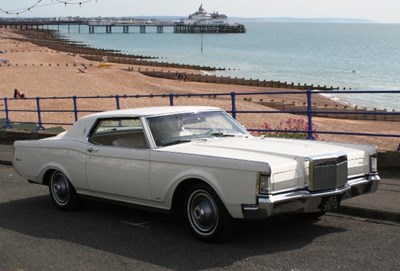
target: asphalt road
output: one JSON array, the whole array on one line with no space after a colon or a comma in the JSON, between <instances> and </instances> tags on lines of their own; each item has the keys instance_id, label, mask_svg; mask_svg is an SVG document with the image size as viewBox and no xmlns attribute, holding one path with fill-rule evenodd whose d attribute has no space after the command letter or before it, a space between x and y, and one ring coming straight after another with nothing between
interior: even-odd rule
<instances>
[{"instance_id":1,"label":"asphalt road","mask_svg":"<svg viewBox=\"0 0 400 271\"><path fill-rule=\"evenodd\" d=\"M235 233L230 241L222 244L204 244L194 239L181 221L167 216L125 207L96 202L85 201L82 210L75 212L61 212L52 204L47 187L28 183L16 174L12 167L0 166L0 271L91 270L284 270L296 271L309 270L399 270L400 262L400 225L376 221L369 221L334 215L327 215L318 221L313 222L297 217L278 218L255 223L235 223Z\"/></svg>"}]
</instances>

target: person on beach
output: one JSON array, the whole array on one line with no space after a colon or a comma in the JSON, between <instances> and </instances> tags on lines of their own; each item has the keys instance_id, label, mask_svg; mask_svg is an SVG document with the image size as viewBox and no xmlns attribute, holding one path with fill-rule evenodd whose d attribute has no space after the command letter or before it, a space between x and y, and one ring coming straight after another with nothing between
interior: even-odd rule
<instances>
[{"instance_id":1,"label":"person on beach","mask_svg":"<svg viewBox=\"0 0 400 271\"><path fill-rule=\"evenodd\" d=\"M25 98L25 94L24 93L19 91L18 89L14 89L14 98L21 98L21 99Z\"/></svg>"},{"instance_id":2,"label":"person on beach","mask_svg":"<svg viewBox=\"0 0 400 271\"><path fill-rule=\"evenodd\" d=\"M81 73L87 73L87 67L84 63L83 65L82 63L83 69L79 69L78 67L78 72Z\"/></svg>"},{"instance_id":3,"label":"person on beach","mask_svg":"<svg viewBox=\"0 0 400 271\"><path fill-rule=\"evenodd\" d=\"M187 81L187 77L186 73L181 74L181 73L176 72L176 74L175 78L179 81Z\"/></svg>"}]
</instances>

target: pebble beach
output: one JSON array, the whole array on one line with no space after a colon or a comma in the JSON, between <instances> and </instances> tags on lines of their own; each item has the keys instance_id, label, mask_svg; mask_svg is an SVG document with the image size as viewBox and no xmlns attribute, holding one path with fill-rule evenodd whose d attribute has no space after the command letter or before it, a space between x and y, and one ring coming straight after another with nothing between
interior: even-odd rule
<instances>
[{"instance_id":1,"label":"pebble beach","mask_svg":"<svg viewBox=\"0 0 400 271\"><path fill-rule=\"evenodd\" d=\"M139 70L150 69L166 70L162 67L147 67L143 65L132 65L112 63L106 67L99 65L99 62L87 60L79 55L52 49L35 44L25 37L22 31L0 28L0 44L1 58L9 60L10 64L0 64L0 112L4 110L4 97L13 98L14 89L21 91L29 98L37 97L129 95L160 94L197 94L218 93L267 91L272 89L266 88L173 80L150 77L143 75ZM354 120L314 117L315 130L326 131L396 134L400 134L400 122L388 121L380 121ZM372 144L377 146L379 151L395 151L399 145L400 139L364 136L334 135L320 134L318 140ZM248 128L261 128L265 122L271 127L275 127L291 118L301 119L305 117L286 114L238 114L238 120ZM181 98L175 99L175 105L206 105L215 106L230 110L231 103L229 99L197 98ZM168 105L168 98L141 98L137 99L121 100L121 108ZM87 100L79 101L79 109L108 110L115 109L115 102L108 100ZM66 110L71 109L71 100L46 100L42 105L42 110ZM267 100L284 100L300 104L306 101L305 95L265 95L258 97ZM239 97L236 106L238 110L273 110L273 109ZM70 122L74 120L71 113L48 113L43 116L43 122ZM35 109L35 100L9 100L9 107L21 109ZM10 116L11 121L36 121L34 112L14 112ZM338 103L322 95L314 98L313 102L321 106L325 104L334 105ZM199 73L199 70L168 69L173 72ZM81 112L78 117L85 116ZM1 112L0 118L5 118Z\"/></svg>"}]
</instances>

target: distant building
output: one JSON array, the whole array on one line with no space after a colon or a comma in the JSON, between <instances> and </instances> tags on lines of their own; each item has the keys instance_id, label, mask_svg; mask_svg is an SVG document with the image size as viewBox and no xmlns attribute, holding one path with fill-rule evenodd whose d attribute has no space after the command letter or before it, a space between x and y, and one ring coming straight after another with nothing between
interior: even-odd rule
<instances>
[{"instance_id":1,"label":"distant building","mask_svg":"<svg viewBox=\"0 0 400 271\"><path fill-rule=\"evenodd\" d=\"M224 25L229 24L227 15L222 14L218 14L218 12L211 13L207 13L201 4L198 11L192 14L186 19L182 20L183 24L192 25L192 24L209 25Z\"/></svg>"},{"instance_id":2,"label":"distant building","mask_svg":"<svg viewBox=\"0 0 400 271\"><path fill-rule=\"evenodd\" d=\"M245 33L246 31L244 25L235 23L229 23L228 18L225 14L219 14L218 12L208 13L201 4L198 10L187 18L181 20L175 27L175 33Z\"/></svg>"}]
</instances>

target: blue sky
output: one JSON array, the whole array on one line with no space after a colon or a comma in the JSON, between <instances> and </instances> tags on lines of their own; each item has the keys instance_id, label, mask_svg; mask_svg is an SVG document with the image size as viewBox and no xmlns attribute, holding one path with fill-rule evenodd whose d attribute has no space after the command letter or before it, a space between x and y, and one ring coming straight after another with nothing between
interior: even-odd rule
<instances>
[{"instance_id":1,"label":"blue sky","mask_svg":"<svg viewBox=\"0 0 400 271\"><path fill-rule=\"evenodd\" d=\"M152 16L161 15L186 16L195 11L202 4L205 9L210 12L218 11L229 16L246 17L298 17L303 18L326 17L345 18L366 19L384 23L400 23L400 0L97 0L93 0L81 6L70 4L66 6L57 2L57 0L41 0L38 6L30 11L19 15L25 17L81 16ZM35 4L38 0L0 0L0 9L10 12L19 12ZM64 0L68 3L76 3L88 1L89 0ZM17 15L10 15L0 12L0 17L9 17Z\"/></svg>"}]
</instances>

